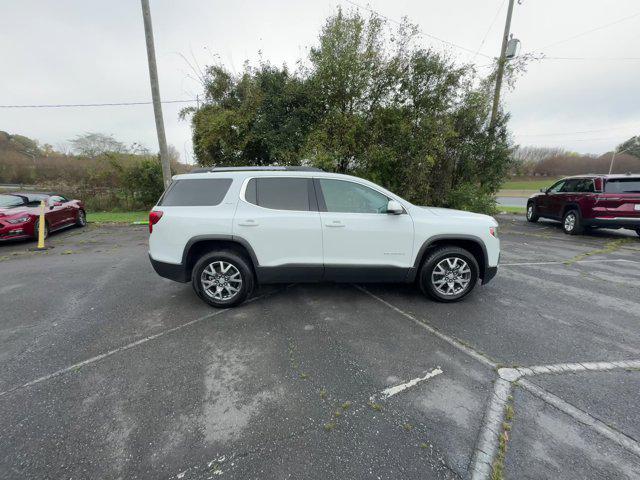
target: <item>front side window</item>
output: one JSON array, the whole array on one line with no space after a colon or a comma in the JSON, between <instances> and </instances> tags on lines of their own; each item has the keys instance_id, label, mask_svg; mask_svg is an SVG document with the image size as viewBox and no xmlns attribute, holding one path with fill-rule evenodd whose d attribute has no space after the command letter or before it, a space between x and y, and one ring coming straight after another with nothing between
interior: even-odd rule
<instances>
[{"instance_id":1,"label":"front side window","mask_svg":"<svg viewBox=\"0 0 640 480\"><path fill-rule=\"evenodd\" d=\"M320 179L319 181L326 206L327 212L358 213L386 213L389 200L388 197L368 187L348 181L328 179Z\"/></svg>"},{"instance_id":2,"label":"front side window","mask_svg":"<svg viewBox=\"0 0 640 480\"><path fill-rule=\"evenodd\" d=\"M640 178L634 177L636 178L632 178L612 179L607 180L605 185L605 189L606 193L640 193Z\"/></svg>"},{"instance_id":3,"label":"front side window","mask_svg":"<svg viewBox=\"0 0 640 480\"><path fill-rule=\"evenodd\" d=\"M558 193L564 186L566 182L563 180L564 181L560 181L553 185L548 191L548 193Z\"/></svg>"},{"instance_id":4,"label":"front side window","mask_svg":"<svg viewBox=\"0 0 640 480\"><path fill-rule=\"evenodd\" d=\"M311 184L311 179L305 178L265 177L266 178L253 178L247 184L245 192L245 200L250 203L266 208L280 210L307 211L311 210L311 204L310 199L313 192L310 188Z\"/></svg>"},{"instance_id":5,"label":"front side window","mask_svg":"<svg viewBox=\"0 0 640 480\"><path fill-rule=\"evenodd\" d=\"M579 191L577 189L580 180L575 179L571 179L566 181L560 191L561 192L566 193L575 192Z\"/></svg>"},{"instance_id":6,"label":"front side window","mask_svg":"<svg viewBox=\"0 0 640 480\"><path fill-rule=\"evenodd\" d=\"M219 205L224 198L232 182L232 179L212 178L204 178L200 179L186 179L176 180L172 183L159 202L160 206L212 206Z\"/></svg>"}]
</instances>

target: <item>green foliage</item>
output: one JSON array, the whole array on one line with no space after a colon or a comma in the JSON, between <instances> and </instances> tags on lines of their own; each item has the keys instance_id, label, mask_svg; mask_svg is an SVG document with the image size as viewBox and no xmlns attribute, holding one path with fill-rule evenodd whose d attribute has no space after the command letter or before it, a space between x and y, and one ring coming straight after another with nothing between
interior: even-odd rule
<instances>
[{"instance_id":1,"label":"green foliage","mask_svg":"<svg viewBox=\"0 0 640 480\"><path fill-rule=\"evenodd\" d=\"M640 135L630 138L617 147L617 151L623 152L623 151L640 159Z\"/></svg>"},{"instance_id":2,"label":"green foliage","mask_svg":"<svg viewBox=\"0 0 640 480\"><path fill-rule=\"evenodd\" d=\"M246 66L242 75L234 76L219 66L208 67L205 78L205 104L198 109L184 110L184 114L192 114L194 152L200 165L242 165L301 164L317 166L325 170L362 176L382 185L415 203L468 209L488 212L494 209L493 197L511 164L506 115L500 114L495 128L490 132L488 124L491 102L492 79L478 79L471 66L455 64L449 57L420 47L415 41L416 29L405 23L392 33L380 17L364 18L354 11L348 14L339 9L323 26L318 45L310 49L309 57L295 73L266 64L253 68Z\"/></svg>"},{"instance_id":3,"label":"green foliage","mask_svg":"<svg viewBox=\"0 0 640 480\"><path fill-rule=\"evenodd\" d=\"M164 189L161 165L159 158L145 158L138 162L133 164L124 171L122 184L124 189L132 196L135 201L142 205L150 206L154 205L162 194Z\"/></svg>"}]
</instances>

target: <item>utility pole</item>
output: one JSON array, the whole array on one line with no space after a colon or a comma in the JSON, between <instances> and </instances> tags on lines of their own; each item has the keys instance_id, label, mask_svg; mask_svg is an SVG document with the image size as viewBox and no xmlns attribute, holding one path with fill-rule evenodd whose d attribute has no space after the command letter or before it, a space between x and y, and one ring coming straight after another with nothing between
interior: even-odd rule
<instances>
[{"instance_id":1,"label":"utility pole","mask_svg":"<svg viewBox=\"0 0 640 480\"><path fill-rule=\"evenodd\" d=\"M514 0L509 0L507 15L502 41L500 56L498 62L498 66L496 74L496 80L493 104L489 126L490 133L493 132L497 116L500 98L500 93L506 59L506 53L510 30L512 15L514 4Z\"/></svg>"},{"instance_id":2,"label":"utility pole","mask_svg":"<svg viewBox=\"0 0 640 480\"><path fill-rule=\"evenodd\" d=\"M155 53L152 23L150 9L148 0L141 0L142 9L145 32L149 72L154 112L162 169L163 178L165 189L168 187L171 181L171 172L162 111Z\"/></svg>"}]
</instances>

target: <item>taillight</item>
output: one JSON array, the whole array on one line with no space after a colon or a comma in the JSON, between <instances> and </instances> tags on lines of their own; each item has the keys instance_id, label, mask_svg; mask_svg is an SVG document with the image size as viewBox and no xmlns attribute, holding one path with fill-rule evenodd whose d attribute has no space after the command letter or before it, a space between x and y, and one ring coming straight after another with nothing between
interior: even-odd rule
<instances>
[{"instance_id":1,"label":"taillight","mask_svg":"<svg viewBox=\"0 0 640 480\"><path fill-rule=\"evenodd\" d=\"M155 225L162 217L164 212L160 211L152 210L149 214L149 233L152 233L153 229L153 225Z\"/></svg>"},{"instance_id":2,"label":"taillight","mask_svg":"<svg viewBox=\"0 0 640 480\"><path fill-rule=\"evenodd\" d=\"M498 236L497 227L490 227L489 231L492 236L496 238L498 238Z\"/></svg>"}]
</instances>

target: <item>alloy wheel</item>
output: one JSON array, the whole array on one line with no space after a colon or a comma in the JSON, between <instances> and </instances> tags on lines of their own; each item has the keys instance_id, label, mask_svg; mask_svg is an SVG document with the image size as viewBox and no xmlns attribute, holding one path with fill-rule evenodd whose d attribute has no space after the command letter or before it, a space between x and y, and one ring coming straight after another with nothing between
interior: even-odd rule
<instances>
[{"instance_id":1,"label":"alloy wheel","mask_svg":"<svg viewBox=\"0 0 640 480\"><path fill-rule=\"evenodd\" d=\"M80 210L78 214L78 222L80 226L85 226L86 224L86 215L84 211L82 210Z\"/></svg>"},{"instance_id":2,"label":"alloy wheel","mask_svg":"<svg viewBox=\"0 0 640 480\"><path fill-rule=\"evenodd\" d=\"M200 280L204 293L215 300L222 301L227 301L232 299L240 292L242 285L242 277L237 267L231 263L224 261L216 261L209 264L202 272Z\"/></svg>"},{"instance_id":3,"label":"alloy wheel","mask_svg":"<svg viewBox=\"0 0 640 480\"><path fill-rule=\"evenodd\" d=\"M564 229L568 232L570 232L574 230L576 223L576 217L574 213L570 213L565 217L564 224Z\"/></svg>"},{"instance_id":4,"label":"alloy wheel","mask_svg":"<svg viewBox=\"0 0 640 480\"><path fill-rule=\"evenodd\" d=\"M530 220L533 216L533 205L531 204L529 204L527 208L527 219Z\"/></svg>"},{"instance_id":5,"label":"alloy wheel","mask_svg":"<svg viewBox=\"0 0 640 480\"><path fill-rule=\"evenodd\" d=\"M461 294L469 287L471 280L471 270L466 261L459 257L447 257L437 263L431 274L431 281L435 289L444 296L453 296Z\"/></svg>"}]
</instances>

